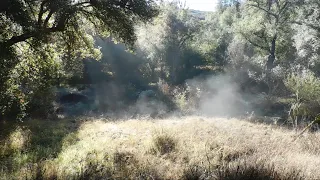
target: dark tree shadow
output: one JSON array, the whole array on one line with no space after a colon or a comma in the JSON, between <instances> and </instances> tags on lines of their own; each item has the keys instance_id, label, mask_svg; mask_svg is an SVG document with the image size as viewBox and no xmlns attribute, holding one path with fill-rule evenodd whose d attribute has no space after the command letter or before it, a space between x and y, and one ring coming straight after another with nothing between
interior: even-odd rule
<instances>
[{"instance_id":1,"label":"dark tree shadow","mask_svg":"<svg viewBox=\"0 0 320 180\"><path fill-rule=\"evenodd\" d=\"M45 120L26 120L22 122L20 121L0 121L0 169L9 174L19 173L20 169L27 168L33 164L41 164L41 162L47 159L56 158L65 145L69 145L78 141L76 134L81 122L74 119L65 119ZM23 144L19 148L15 147L17 143Z\"/></svg>"}]
</instances>

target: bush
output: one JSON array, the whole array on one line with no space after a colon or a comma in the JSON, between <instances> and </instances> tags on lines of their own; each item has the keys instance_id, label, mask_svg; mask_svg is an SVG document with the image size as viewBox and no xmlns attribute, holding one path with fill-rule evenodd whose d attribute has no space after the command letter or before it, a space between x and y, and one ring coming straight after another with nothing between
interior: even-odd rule
<instances>
[{"instance_id":1,"label":"bush","mask_svg":"<svg viewBox=\"0 0 320 180\"><path fill-rule=\"evenodd\" d=\"M197 86L190 85L186 83L185 86L186 87L179 88L175 88L173 92L174 102L179 110L183 113L188 114L194 113L197 109L198 107L198 103L200 100L201 89Z\"/></svg>"},{"instance_id":2,"label":"bush","mask_svg":"<svg viewBox=\"0 0 320 180\"><path fill-rule=\"evenodd\" d=\"M190 109L188 105L187 92L185 91L181 91L180 89L180 91L176 89L175 93L174 94L174 101L176 105L181 112L187 113Z\"/></svg>"},{"instance_id":3,"label":"bush","mask_svg":"<svg viewBox=\"0 0 320 180\"><path fill-rule=\"evenodd\" d=\"M284 84L295 94L295 100L292 104L289 113L289 115L295 128L297 128L299 124L303 121L307 122L314 120L315 116L319 113L320 103L319 105L320 95L320 79L316 77L314 73L308 70L304 70L300 73L293 73L288 76Z\"/></svg>"},{"instance_id":4,"label":"bush","mask_svg":"<svg viewBox=\"0 0 320 180\"><path fill-rule=\"evenodd\" d=\"M288 76L285 82L286 87L294 93L295 93L297 99L302 100L309 101L313 101L320 100L320 79L316 77L314 73L310 71L306 70L302 71L304 72L298 73L293 73Z\"/></svg>"},{"instance_id":5,"label":"bush","mask_svg":"<svg viewBox=\"0 0 320 180\"><path fill-rule=\"evenodd\" d=\"M10 71L9 75L0 91L0 116L9 118L13 118L21 120L31 114L43 117L47 115L51 110L52 106L51 104L54 98L54 93L52 88L56 83L56 78L57 80L59 75L58 71L60 67L59 68L58 62L55 61L55 57L50 57L46 55L42 54L38 56L34 56L30 54L26 53L23 54L19 63Z\"/></svg>"},{"instance_id":6,"label":"bush","mask_svg":"<svg viewBox=\"0 0 320 180\"><path fill-rule=\"evenodd\" d=\"M26 95L19 90L17 85L11 84L9 81L0 91L0 120L4 118L15 118L21 120L27 116L26 111L28 102L26 100Z\"/></svg>"}]
</instances>

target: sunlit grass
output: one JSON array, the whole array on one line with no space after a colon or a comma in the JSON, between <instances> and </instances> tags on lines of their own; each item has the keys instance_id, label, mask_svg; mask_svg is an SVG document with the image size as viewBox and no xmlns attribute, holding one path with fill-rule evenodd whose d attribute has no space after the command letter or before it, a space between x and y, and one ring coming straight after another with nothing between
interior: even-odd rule
<instances>
[{"instance_id":1,"label":"sunlit grass","mask_svg":"<svg viewBox=\"0 0 320 180\"><path fill-rule=\"evenodd\" d=\"M34 121L30 124L13 130L1 144L0 167L1 179L148 179L243 179L320 179L320 174L317 170L320 164L318 141L319 133L307 134L293 143L294 132L268 125L254 124L234 119L215 119L195 117L187 117L183 119L174 118L163 120L141 120L115 121L102 120L86 121L82 123L76 123L66 120L54 122L48 122Z\"/></svg>"}]
</instances>

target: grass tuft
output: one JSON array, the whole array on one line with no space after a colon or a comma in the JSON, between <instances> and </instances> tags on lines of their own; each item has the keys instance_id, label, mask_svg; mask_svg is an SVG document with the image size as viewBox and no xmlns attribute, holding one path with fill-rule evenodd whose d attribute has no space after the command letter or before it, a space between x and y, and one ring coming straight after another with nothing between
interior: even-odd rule
<instances>
[{"instance_id":1,"label":"grass tuft","mask_svg":"<svg viewBox=\"0 0 320 180\"><path fill-rule=\"evenodd\" d=\"M30 146L30 141L31 133L29 129L24 129L20 127L17 127L9 136L8 140L9 150L15 151L16 152L21 151L28 147L29 144Z\"/></svg>"},{"instance_id":2,"label":"grass tuft","mask_svg":"<svg viewBox=\"0 0 320 180\"><path fill-rule=\"evenodd\" d=\"M250 163L246 162L244 163L232 166L224 166L220 167L217 171L216 170L214 176L221 180L237 180L241 179L250 180L298 180L302 179L298 171L292 171L288 173L279 172L275 169L274 165L267 165L264 163L248 162Z\"/></svg>"},{"instance_id":3,"label":"grass tuft","mask_svg":"<svg viewBox=\"0 0 320 180\"><path fill-rule=\"evenodd\" d=\"M204 177L206 173L206 169L205 169L202 167L198 165L192 165L188 166L188 167L184 169L181 179L186 180L197 180L204 179Z\"/></svg>"},{"instance_id":4,"label":"grass tuft","mask_svg":"<svg viewBox=\"0 0 320 180\"><path fill-rule=\"evenodd\" d=\"M167 133L162 132L157 134L156 134L154 138L153 139L153 152L155 152L161 155L169 154L177 149L177 140L171 135Z\"/></svg>"}]
</instances>

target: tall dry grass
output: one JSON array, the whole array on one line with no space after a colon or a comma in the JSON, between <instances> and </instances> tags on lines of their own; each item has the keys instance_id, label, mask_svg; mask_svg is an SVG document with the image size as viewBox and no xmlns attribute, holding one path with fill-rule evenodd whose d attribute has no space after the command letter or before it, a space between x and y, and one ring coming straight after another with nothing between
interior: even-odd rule
<instances>
[{"instance_id":1,"label":"tall dry grass","mask_svg":"<svg viewBox=\"0 0 320 180\"><path fill-rule=\"evenodd\" d=\"M84 122L77 131L65 137L62 142L62 149L56 156L44 158L32 164L25 164L17 167L16 171L7 172L5 168L0 169L2 174L1 179L125 179L229 179L320 179L318 168L320 164L320 156L319 133L307 133L295 141L295 132L270 125L255 124L235 119L220 119L197 117L187 117L185 118L174 118L162 120L137 120L119 121L97 120ZM34 154L38 149L33 149Z\"/></svg>"}]
</instances>

